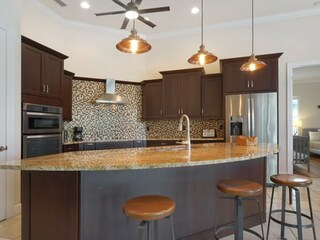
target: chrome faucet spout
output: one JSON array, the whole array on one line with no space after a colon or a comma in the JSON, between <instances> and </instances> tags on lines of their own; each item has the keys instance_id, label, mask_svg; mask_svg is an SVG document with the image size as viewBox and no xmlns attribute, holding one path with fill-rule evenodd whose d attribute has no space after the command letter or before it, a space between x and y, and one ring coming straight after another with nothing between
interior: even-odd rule
<instances>
[{"instance_id":1,"label":"chrome faucet spout","mask_svg":"<svg viewBox=\"0 0 320 240\"><path fill-rule=\"evenodd\" d=\"M190 150L191 148L190 131L190 122L189 117L185 114L183 114L180 118L180 120L178 130L181 131L183 130L182 123L183 123L183 119L185 118L187 122L187 137L186 141L182 141L181 144L185 144L187 149Z\"/></svg>"}]
</instances>

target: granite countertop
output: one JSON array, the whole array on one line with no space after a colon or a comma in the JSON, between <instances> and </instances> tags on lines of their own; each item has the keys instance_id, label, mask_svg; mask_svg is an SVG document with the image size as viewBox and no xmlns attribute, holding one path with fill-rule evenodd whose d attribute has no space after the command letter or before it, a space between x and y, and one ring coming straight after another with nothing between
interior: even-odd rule
<instances>
[{"instance_id":1,"label":"granite countertop","mask_svg":"<svg viewBox=\"0 0 320 240\"><path fill-rule=\"evenodd\" d=\"M78 144L83 143L87 143L106 142L113 142L132 141L149 141L147 140L156 141L181 141L186 139L184 138L150 138L146 139L113 139L97 140L93 140L75 141L71 141L63 142L63 145ZM191 141L208 141L206 140L215 141L224 141L224 138L191 138Z\"/></svg>"},{"instance_id":2,"label":"granite countertop","mask_svg":"<svg viewBox=\"0 0 320 240\"><path fill-rule=\"evenodd\" d=\"M138 169L166 168L195 166L234 162L248 160L263 157L277 153L280 147L276 144L260 144L256 146L239 146L235 144L227 143L207 143L205 144L193 144L191 150L181 149L183 146L149 147L151 148L135 148L107 150L83 151L63 153L31 158L5 164L0 164L0 168L15 170L57 171L66 171L115 170Z\"/></svg>"}]
</instances>

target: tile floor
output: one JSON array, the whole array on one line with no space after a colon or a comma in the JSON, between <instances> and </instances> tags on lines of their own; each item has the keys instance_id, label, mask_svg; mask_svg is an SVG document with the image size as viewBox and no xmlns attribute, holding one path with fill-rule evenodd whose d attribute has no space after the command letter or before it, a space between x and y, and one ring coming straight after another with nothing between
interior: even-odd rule
<instances>
[{"instance_id":1,"label":"tile floor","mask_svg":"<svg viewBox=\"0 0 320 240\"><path fill-rule=\"evenodd\" d=\"M20 225L21 219L20 215L13 218L0 222L0 240L21 240L21 229ZM310 188L311 197L315 223L316 229L316 234L320 239L320 178L313 178L313 183ZM280 239L280 229L279 225L271 221L270 233L269 234L269 239L272 240ZM305 189L301 189L301 201L302 211L308 213L309 209L308 207L307 196ZM276 188L275 191L274 204L274 208L281 206L281 188ZM287 240L297 240L297 231L294 229L286 228L286 236ZM311 228L303 229L304 240L314 240ZM267 215L269 210L271 194L271 188L267 188ZM249 234L245 234L244 239L247 240L256 240L257 238ZM294 197L292 205L287 204L287 207L293 210L295 209ZM234 238L230 236L222 239L224 240L230 240ZM264 223L264 230L266 235L267 223ZM295 218L290 216L287 218L294 221L291 221L294 223ZM259 232L260 232L260 226L253 228Z\"/></svg>"}]
</instances>

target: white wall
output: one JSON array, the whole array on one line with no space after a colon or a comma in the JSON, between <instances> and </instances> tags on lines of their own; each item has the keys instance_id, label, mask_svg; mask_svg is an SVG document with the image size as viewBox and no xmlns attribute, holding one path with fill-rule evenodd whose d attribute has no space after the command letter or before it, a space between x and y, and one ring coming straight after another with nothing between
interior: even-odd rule
<instances>
[{"instance_id":1,"label":"white wall","mask_svg":"<svg viewBox=\"0 0 320 240\"><path fill-rule=\"evenodd\" d=\"M6 31L7 35L6 76L6 93L7 111L5 112L7 120L6 126L0 126L7 128L6 137L8 149L6 156L6 161L8 162L20 159L21 151L21 77L21 39L20 35L21 13L21 0L0 0L0 27ZM20 172L16 171L6 170L6 217L14 216L20 212Z\"/></svg>"},{"instance_id":2,"label":"white wall","mask_svg":"<svg viewBox=\"0 0 320 240\"><path fill-rule=\"evenodd\" d=\"M90 30L85 27L81 27L69 22L67 25L63 20L51 19L50 14L43 14L29 4L35 0L23 0L22 33L28 37L61 51L70 57L66 62L66 68L80 76L99 77L111 76L117 79L136 81L161 77L158 71L197 67L187 63L187 59L198 50L200 43L200 34L199 30L190 29L179 32L151 35L147 38L153 47L149 53L139 56L124 54L115 49L116 44L122 37L119 32L98 28ZM286 113L287 95L286 63L320 59L320 32L316 30L320 28L320 16L318 12L296 14L294 19L288 15L260 18L256 19L255 36L255 54L265 54L279 52L284 52L280 59L279 66L279 113ZM206 49L215 54L221 59L249 55L251 50L250 20L238 22L206 27L204 34L204 42ZM288 163L286 154L287 144L287 114L279 114L279 131L281 151L280 156L280 172L286 171L291 163ZM219 62L205 66L207 73L220 72Z\"/></svg>"},{"instance_id":3,"label":"white wall","mask_svg":"<svg viewBox=\"0 0 320 240\"><path fill-rule=\"evenodd\" d=\"M293 96L295 96L299 97L300 107L300 117L302 124L301 128L316 128L320 127L320 108L317 107L320 106L320 96L319 92L320 88L320 81L316 83L301 83L293 84Z\"/></svg>"}]
</instances>

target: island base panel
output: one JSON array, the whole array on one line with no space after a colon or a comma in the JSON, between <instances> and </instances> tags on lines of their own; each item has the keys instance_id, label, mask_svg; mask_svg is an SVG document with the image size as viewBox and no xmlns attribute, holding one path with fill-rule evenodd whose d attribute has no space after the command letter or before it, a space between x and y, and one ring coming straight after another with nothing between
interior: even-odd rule
<instances>
[{"instance_id":1,"label":"island base panel","mask_svg":"<svg viewBox=\"0 0 320 240\"><path fill-rule=\"evenodd\" d=\"M216 186L220 179L241 178L261 183L265 190L265 158L237 162L189 167L134 170L99 171L65 172L44 172L24 171L22 175L22 225L23 229L22 240L57 240L102 240L138 240L138 221L126 217L122 211L122 205L129 199L136 196L150 194L166 195L174 199L177 205L174 215L173 213L176 238L182 240L212 239L216 215L218 225L229 223L233 221L234 209L234 201L230 199L221 199L222 194L218 190ZM245 225L249 227L260 224L257 204L252 201L244 201L244 207ZM165 219L159 222L159 240L170 239L170 221ZM265 191L260 197L265 222L266 196ZM53 230L59 231L59 235L54 235ZM49 228L47 224L54 226L55 229Z\"/></svg>"}]
</instances>

